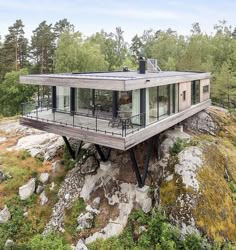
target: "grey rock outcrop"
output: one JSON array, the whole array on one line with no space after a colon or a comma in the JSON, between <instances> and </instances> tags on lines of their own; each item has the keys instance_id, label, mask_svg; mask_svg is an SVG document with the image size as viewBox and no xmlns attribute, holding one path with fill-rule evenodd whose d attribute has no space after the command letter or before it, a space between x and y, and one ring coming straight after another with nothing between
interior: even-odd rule
<instances>
[{"instance_id":1,"label":"grey rock outcrop","mask_svg":"<svg viewBox=\"0 0 236 250\"><path fill-rule=\"evenodd\" d=\"M13 240L9 239L7 239L7 241L5 243L4 247L8 249L9 247L11 250L11 246L12 248L15 244Z\"/></svg>"},{"instance_id":2,"label":"grey rock outcrop","mask_svg":"<svg viewBox=\"0 0 236 250\"><path fill-rule=\"evenodd\" d=\"M7 150L27 150L33 158L34 157L42 158L45 160L50 160L54 157L58 150L58 149L62 147L64 143L62 138L59 136L54 134L46 133L42 132L44 133L38 134L34 134L23 137L19 139L16 145L16 146L10 148Z\"/></svg>"},{"instance_id":3,"label":"grey rock outcrop","mask_svg":"<svg viewBox=\"0 0 236 250\"><path fill-rule=\"evenodd\" d=\"M0 224L6 223L11 217L11 215L6 205L0 212Z\"/></svg>"},{"instance_id":4,"label":"grey rock outcrop","mask_svg":"<svg viewBox=\"0 0 236 250\"><path fill-rule=\"evenodd\" d=\"M80 170L82 174L90 174L95 172L99 167L99 163L95 156L93 155L92 155L88 157L85 162L81 165L81 169Z\"/></svg>"},{"instance_id":5,"label":"grey rock outcrop","mask_svg":"<svg viewBox=\"0 0 236 250\"><path fill-rule=\"evenodd\" d=\"M69 208L73 202L77 200L79 198L81 189L82 189L84 182L84 178L81 174L79 170L80 167L78 166L69 171L66 176L63 183L61 185L59 190L58 195L59 200L58 201L53 208L52 215L44 230L43 234L47 234L49 232L53 230L57 230L62 231L63 229L63 217L65 209Z\"/></svg>"},{"instance_id":6,"label":"grey rock outcrop","mask_svg":"<svg viewBox=\"0 0 236 250\"><path fill-rule=\"evenodd\" d=\"M218 133L219 129L219 127L217 123L209 111L202 111L187 119L183 122L184 126L193 131L205 133L213 135L215 135Z\"/></svg>"},{"instance_id":7,"label":"grey rock outcrop","mask_svg":"<svg viewBox=\"0 0 236 250\"><path fill-rule=\"evenodd\" d=\"M30 179L25 185L24 185L19 188L19 192L20 198L21 200L25 200L27 199L34 193L35 189L36 182L35 178Z\"/></svg>"},{"instance_id":8,"label":"grey rock outcrop","mask_svg":"<svg viewBox=\"0 0 236 250\"><path fill-rule=\"evenodd\" d=\"M39 197L40 199L40 205L43 206L48 202L48 197L47 199L46 194L44 190L40 195Z\"/></svg>"},{"instance_id":9,"label":"grey rock outcrop","mask_svg":"<svg viewBox=\"0 0 236 250\"><path fill-rule=\"evenodd\" d=\"M82 240L80 239L77 244L75 248L73 249L76 250L88 250L88 249Z\"/></svg>"},{"instance_id":10,"label":"grey rock outcrop","mask_svg":"<svg viewBox=\"0 0 236 250\"><path fill-rule=\"evenodd\" d=\"M41 173L39 177L39 181L43 184L46 184L48 182L49 178L49 173L48 173L44 172L46 173Z\"/></svg>"},{"instance_id":11,"label":"grey rock outcrop","mask_svg":"<svg viewBox=\"0 0 236 250\"><path fill-rule=\"evenodd\" d=\"M42 185L38 185L36 189L36 194L41 194L43 192L44 188Z\"/></svg>"}]
</instances>

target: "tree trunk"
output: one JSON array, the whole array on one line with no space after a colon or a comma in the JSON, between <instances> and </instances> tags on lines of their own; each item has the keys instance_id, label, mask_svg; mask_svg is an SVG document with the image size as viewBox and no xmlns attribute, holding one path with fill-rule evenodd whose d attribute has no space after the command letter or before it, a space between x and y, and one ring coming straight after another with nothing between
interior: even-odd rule
<instances>
[{"instance_id":1,"label":"tree trunk","mask_svg":"<svg viewBox=\"0 0 236 250\"><path fill-rule=\"evenodd\" d=\"M17 46L17 42L16 40L15 49L15 69L17 72L18 68L18 51Z\"/></svg>"}]
</instances>

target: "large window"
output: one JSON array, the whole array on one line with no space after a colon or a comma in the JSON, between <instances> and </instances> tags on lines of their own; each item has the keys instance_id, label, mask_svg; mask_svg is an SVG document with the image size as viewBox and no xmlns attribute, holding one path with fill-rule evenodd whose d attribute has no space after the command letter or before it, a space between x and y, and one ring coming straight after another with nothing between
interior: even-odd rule
<instances>
[{"instance_id":1,"label":"large window","mask_svg":"<svg viewBox=\"0 0 236 250\"><path fill-rule=\"evenodd\" d=\"M149 122L147 123L151 123L157 120L158 118L158 91L157 87L153 87L148 89L149 93L149 101L148 105L149 111Z\"/></svg>"},{"instance_id":2,"label":"large window","mask_svg":"<svg viewBox=\"0 0 236 250\"><path fill-rule=\"evenodd\" d=\"M112 91L104 90L96 90L94 91L95 97L95 114L107 115L112 115Z\"/></svg>"},{"instance_id":3,"label":"large window","mask_svg":"<svg viewBox=\"0 0 236 250\"><path fill-rule=\"evenodd\" d=\"M169 101L169 86L167 85L163 86L160 86L159 89L159 95L158 99L159 105L159 119L161 119L165 118L168 115L169 111L168 113Z\"/></svg>"},{"instance_id":4,"label":"large window","mask_svg":"<svg viewBox=\"0 0 236 250\"><path fill-rule=\"evenodd\" d=\"M57 103L56 101L57 105L56 103L57 110L66 111L70 111L70 88L68 87L56 87L56 97Z\"/></svg>"},{"instance_id":5,"label":"large window","mask_svg":"<svg viewBox=\"0 0 236 250\"><path fill-rule=\"evenodd\" d=\"M170 86L170 114L173 114L178 112L178 95L179 97L178 92L178 84L173 84L171 85Z\"/></svg>"},{"instance_id":6,"label":"large window","mask_svg":"<svg viewBox=\"0 0 236 250\"><path fill-rule=\"evenodd\" d=\"M198 80L194 81L192 81L191 86L191 105L192 105L196 104L200 102L200 81Z\"/></svg>"},{"instance_id":7,"label":"large window","mask_svg":"<svg viewBox=\"0 0 236 250\"><path fill-rule=\"evenodd\" d=\"M92 99L92 90L90 89L78 89L78 87L75 91L75 111L79 113L83 113L87 114L92 113L93 106Z\"/></svg>"}]
</instances>

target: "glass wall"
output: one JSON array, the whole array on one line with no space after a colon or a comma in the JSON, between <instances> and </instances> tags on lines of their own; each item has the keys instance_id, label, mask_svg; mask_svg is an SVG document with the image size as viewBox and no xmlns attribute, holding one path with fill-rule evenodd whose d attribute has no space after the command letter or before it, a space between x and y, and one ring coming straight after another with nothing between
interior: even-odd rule
<instances>
[{"instance_id":1,"label":"glass wall","mask_svg":"<svg viewBox=\"0 0 236 250\"><path fill-rule=\"evenodd\" d=\"M56 106L58 110L69 112L70 110L70 88L68 87L56 87Z\"/></svg>"},{"instance_id":2,"label":"glass wall","mask_svg":"<svg viewBox=\"0 0 236 250\"><path fill-rule=\"evenodd\" d=\"M173 114L178 112L178 96L179 98L178 91L178 84L173 84L171 85L170 86L170 114Z\"/></svg>"},{"instance_id":3,"label":"glass wall","mask_svg":"<svg viewBox=\"0 0 236 250\"><path fill-rule=\"evenodd\" d=\"M194 81L192 81L191 84L191 105L192 105L196 104L200 102L200 81L198 80Z\"/></svg>"},{"instance_id":4,"label":"glass wall","mask_svg":"<svg viewBox=\"0 0 236 250\"><path fill-rule=\"evenodd\" d=\"M167 85L163 86L160 86L159 89L159 94L158 98L159 106L159 119L162 119L166 117L167 116L168 116L169 99L169 86Z\"/></svg>"},{"instance_id":5,"label":"glass wall","mask_svg":"<svg viewBox=\"0 0 236 250\"><path fill-rule=\"evenodd\" d=\"M104 90L94 90L95 94L95 114L107 115L108 116L112 115L112 91Z\"/></svg>"},{"instance_id":6,"label":"glass wall","mask_svg":"<svg viewBox=\"0 0 236 250\"><path fill-rule=\"evenodd\" d=\"M92 100L92 90L90 89L80 89L76 88L75 91L75 111L79 113L92 114L93 105Z\"/></svg>"},{"instance_id":7,"label":"glass wall","mask_svg":"<svg viewBox=\"0 0 236 250\"><path fill-rule=\"evenodd\" d=\"M158 120L158 89L157 87L153 87L148 89L147 89L149 93L149 102L147 106L146 106L149 111L149 121L148 119L147 124L149 124L153 122Z\"/></svg>"}]
</instances>

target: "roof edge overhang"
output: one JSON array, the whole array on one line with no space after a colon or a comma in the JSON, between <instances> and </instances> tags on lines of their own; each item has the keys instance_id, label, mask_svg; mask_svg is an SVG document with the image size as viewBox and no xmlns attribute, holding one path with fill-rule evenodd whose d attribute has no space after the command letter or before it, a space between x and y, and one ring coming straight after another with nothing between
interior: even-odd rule
<instances>
[{"instance_id":1,"label":"roof edge overhang","mask_svg":"<svg viewBox=\"0 0 236 250\"><path fill-rule=\"evenodd\" d=\"M152 87L165 85L182 82L186 82L196 80L208 79L211 78L211 73L207 72L203 73L195 72L184 73L186 74L180 75L181 74L168 76L160 75L154 76L142 75L141 77L133 78L129 78L127 79L123 78L95 77L74 77L67 74L55 75L28 75L20 76L20 84L42 85L47 86L57 86L78 88L82 88L97 89L119 91L126 91Z\"/></svg>"}]
</instances>

